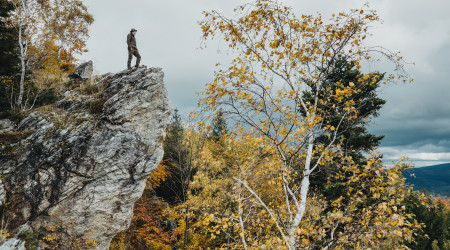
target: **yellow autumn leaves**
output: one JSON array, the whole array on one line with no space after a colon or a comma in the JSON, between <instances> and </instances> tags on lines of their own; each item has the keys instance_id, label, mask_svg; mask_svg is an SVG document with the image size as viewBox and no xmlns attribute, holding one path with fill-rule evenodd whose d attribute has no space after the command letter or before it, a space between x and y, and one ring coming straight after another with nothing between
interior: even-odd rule
<instances>
[{"instance_id":1,"label":"yellow autumn leaves","mask_svg":"<svg viewBox=\"0 0 450 250\"><path fill-rule=\"evenodd\" d=\"M252 4L236 7L237 18L232 19L214 11L205 13L205 18L201 23L204 40L219 37L237 55L230 65L217 71L215 80L207 86L200 104L203 112L215 112L220 109L225 111L234 130L232 134L224 138L217 155L211 149L204 149L202 167L194 178L197 191L193 198L204 213L204 219L210 225L209 213L215 214L215 227L221 224L220 219L223 214L228 214L227 229L236 233L236 239L231 245L241 248L261 247L285 247L292 249L314 246L321 247L331 244L336 248L372 247L377 244L378 236L386 237L388 231L398 231L405 238L412 236L412 225L405 222L405 213L400 204L407 191L397 169L384 171L381 163L375 156L364 165L358 165L341 150L342 141L337 139L341 124L351 123L357 120L359 112L356 98L363 87L378 83L382 76L375 73L360 76L358 80L345 84L338 81L333 83L336 87L324 87L324 82L329 81L334 61L341 56L358 69L362 67L362 62L370 59L371 48L364 45L371 23L380 20L374 11L366 8L337 14L326 20L320 15L303 15L298 19L291 9L273 0L257 0ZM331 166L336 167L338 172L330 174L329 180L340 181L344 192L329 205L310 189L310 176ZM383 53L393 62L400 58L396 54ZM362 241L353 232L361 232ZM328 138L327 144L317 138ZM333 234L339 226L339 236ZM213 240L220 238L214 233ZM388 77L387 81L395 79Z\"/></svg>"}]
</instances>

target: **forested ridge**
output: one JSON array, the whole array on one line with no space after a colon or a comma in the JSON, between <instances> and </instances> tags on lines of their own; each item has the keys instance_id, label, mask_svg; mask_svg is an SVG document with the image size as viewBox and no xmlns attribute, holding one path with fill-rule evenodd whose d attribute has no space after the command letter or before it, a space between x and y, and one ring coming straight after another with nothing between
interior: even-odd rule
<instances>
[{"instance_id":1,"label":"forested ridge","mask_svg":"<svg viewBox=\"0 0 450 250\"><path fill-rule=\"evenodd\" d=\"M414 189L419 190L425 190L430 193L436 196L450 197L450 164L441 164L437 165L418 168L408 169L404 171L404 175L406 178L406 182L414 186Z\"/></svg>"},{"instance_id":2,"label":"forested ridge","mask_svg":"<svg viewBox=\"0 0 450 250\"><path fill-rule=\"evenodd\" d=\"M109 249L374 249L450 249L450 208L448 199L435 197L408 184L411 163L402 158L389 167L383 165L383 157L377 150L384 136L370 133L367 128L387 101L378 96L381 86L413 81L403 67L406 63L399 53L394 53L381 45L373 46L366 44L373 24L382 22L376 12L367 5L329 16L301 14L276 0L256 0L235 8L234 16L226 16L218 11L205 12L199 24L202 34L201 46L205 47L212 42L220 42L234 58L217 66L214 77L199 95L198 108L185 118L175 109L164 140L164 157L148 180L142 196L135 204L131 224L127 230L116 235ZM101 96L102 89L95 83L102 77L94 76L89 80L77 82L69 80L68 76L79 63L77 56L88 51L86 44L94 18L81 0L0 0L0 118L16 124L35 110L53 110L55 102L61 99L66 91L76 89L96 99L88 110L93 114L100 114L106 99ZM97 246L93 239L75 239L71 242L62 242L57 228L69 225L60 224L48 231L48 236L26 231L17 236L6 225L0 228L0 244L13 236L25 241L27 249L71 247L75 249L93 249ZM8 146L27 137L31 131L14 132L1 130L0 135L0 148L13 153L16 148ZM381 58L391 63L392 72L379 72L366 65L374 65ZM0 205L4 222L12 207L8 203Z\"/></svg>"}]
</instances>

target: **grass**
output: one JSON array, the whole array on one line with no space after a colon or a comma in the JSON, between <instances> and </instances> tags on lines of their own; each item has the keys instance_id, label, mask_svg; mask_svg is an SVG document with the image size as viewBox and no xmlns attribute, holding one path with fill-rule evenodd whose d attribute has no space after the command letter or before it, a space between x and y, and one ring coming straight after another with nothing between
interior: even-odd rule
<instances>
[{"instance_id":1,"label":"grass","mask_svg":"<svg viewBox=\"0 0 450 250\"><path fill-rule=\"evenodd\" d=\"M0 112L0 119L8 119L15 123L16 124L20 123L29 113L30 112L21 112L11 111L7 111L5 112Z\"/></svg>"},{"instance_id":2,"label":"grass","mask_svg":"<svg viewBox=\"0 0 450 250\"><path fill-rule=\"evenodd\" d=\"M26 138L34 132L35 131L29 130L25 131L11 132L1 132L0 135L0 144L11 144L16 143Z\"/></svg>"}]
</instances>

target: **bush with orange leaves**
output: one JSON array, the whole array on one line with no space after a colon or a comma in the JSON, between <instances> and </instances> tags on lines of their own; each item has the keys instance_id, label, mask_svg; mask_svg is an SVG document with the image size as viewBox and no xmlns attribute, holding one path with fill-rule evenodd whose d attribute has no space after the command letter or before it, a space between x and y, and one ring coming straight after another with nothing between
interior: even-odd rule
<instances>
[{"instance_id":1,"label":"bush with orange leaves","mask_svg":"<svg viewBox=\"0 0 450 250\"><path fill-rule=\"evenodd\" d=\"M136 203L134 210L134 215L130 227L125 231L116 236L111 244L110 249L171 249L177 240L178 235L180 235L180 230L176 228L170 228L170 221L173 216L168 204L159 198L156 197L152 188L158 187L161 183L165 181L169 174L165 165L160 164L148 180L146 188L143 195Z\"/></svg>"}]
</instances>

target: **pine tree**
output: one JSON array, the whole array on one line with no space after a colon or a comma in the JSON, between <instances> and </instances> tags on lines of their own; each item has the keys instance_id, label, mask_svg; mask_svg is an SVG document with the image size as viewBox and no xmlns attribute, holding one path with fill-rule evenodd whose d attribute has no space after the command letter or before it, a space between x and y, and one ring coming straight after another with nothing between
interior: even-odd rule
<instances>
[{"instance_id":1,"label":"pine tree","mask_svg":"<svg viewBox=\"0 0 450 250\"><path fill-rule=\"evenodd\" d=\"M337 137L335 142L340 144L343 154L351 157L356 164L362 165L367 162L365 155L377 147L384 136L379 136L369 133L366 127L371 120L379 115L379 111L386 101L378 97L377 92L385 74L374 72L370 74L371 77L370 82L375 84L365 84L361 79L364 74L356 68L354 63L341 56L337 58L328 71L327 73L324 68L323 72L328 74L326 80L322 83L325 89L321 95L322 100L327 100L326 104L319 105L319 109L326 110L328 114L322 123L337 128ZM335 165L326 165L315 175L311 179L311 184L325 195L328 200L333 200L342 195L342 187L343 183L328 182L329 177L336 172L338 167ZM358 117L339 124L344 107L339 107L339 103L329 96L335 93L340 88L350 86L358 91L351 97L358 111ZM317 138L319 145L326 145L330 142L331 138L326 135L322 135ZM311 93L306 92L304 97L305 101L312 101ZM343 102L347 101L344 98Z\"/></svg>"},{"instance_id":2,"label":"pine tree","mask_svg":"<svg viewBox=\"0 0 450 250\"><path fill-rule=\"evenodd\" d=\"M217 116L213 119L212 130L210 136L211 139L217 142L223 137L223 135L227 134L228 132L227 126L223 111L221 110L219 110L216 115Z\"/></svg>"},{"instance_id":3,"label":"pine tree","mask_svg":"<svg viewBox=\"0 0 450 250\"><path fill-rule=\"evenodd\" d=\"M167 135L164 144L164 150L165 152L163 160L175 160L180 159L181 155L180 154L180 146L183 140L184 132L184 126L183 128L181 117L179 113L178 109L175 109L172 117L171 122L167 130Z\"/></svg>"},{"instance_id":4,"label":"pine tree","mask_svg":"<svg viewBox=\"0 0 450 250\"><path fill-rule=\"evenodd\" d=\"M10 98L7 91L12 84L15 75L18 71L18 66L19 62L18 51L17 30L10 25L11 24L5 20L10 16L11 12L14 8L13 4L9 1L5 0L0 0L0 110L6 110L10 109Z\"/></svg>"},{"instance_id":5,"label":"pine tree","mask_svg":"<svg viewBox=\"0 0 450 250\"><path fill-rule=\"evenodd\" d=\"M164 149L163 164L168 168L165 170L169 171L169 175L166 181L162 183L159 187L155 189L157 196L163 198L168 202L173 204L185 201L190 179L192 175L191 171L192 169L189 160L189 151L184 142L185 133L181 117L177 109L175 109L171 121L171 123L168 127L166 137L164 143Z\"/></svg>"},{"instance_id":6,"label":"pine tree","mask_svg":"<svg viewBox=\"0 0 450 250\"><path fill-rule=\"evenodd\" d=\"M419 192L415 192L404 201L408 213L411 213L415 215L414 219L425 226L416 234L415 241L407 244L408 248L420 250L425 249L447 249L450 245L450 211L441 200L437 199L435 203L432 196L427 194ZM423 194L426 198L420 198Z\"/></svg>"},{"instance_id":7,"label":"pine tree","mask_svg":"<svg viewBox=\"0 0 450 250\"><path fill-rule=\"evenodd\" d=\"M328 102L324 105L319 105L320 109L329 111L330 115L325 118L324 124L334 126L338 131L338 136L335 141L338 142L343 141L342 148L346 154L351 156L355 160L360 160L364 161L364 154L377 147L384 136L378 136L368 132L366 126L373 118L379 116L379 111L386 102L377 96L377 90L385 75L376 72L372 73L372 81L377 84L365 84L361 82L362 72L358 70L353 62L348 62L345 57L339 57L332 65L329 70L326 80L323 82L324 90L321 97ZM330 94L335 93L338 88L351 86L359 91L351 97L355 103L358 111L358 118L345 123L339 124L340 118L338 114L342 113L338 104L334 99L330 98ZM321 135L318 140L323 144L327 144L330 140L326 135ZM310 92L305 92L305 101L312 101Z\"/></svg>"},{"instance_id":8,"label":"pine tree","mask_svg":"<svg viewBox=\"0 0 450 250\"><path fill-rule=\"evenodd\" d=\"M14 8L13 4L9 1L5 0L0 0L0 76L6 76L4 75L10 76L16 73L17 67L19 60L17 52L18 44L16 33L18 32L5 20L10 16L11 12Z\"/></svg>"}]
</instances>

